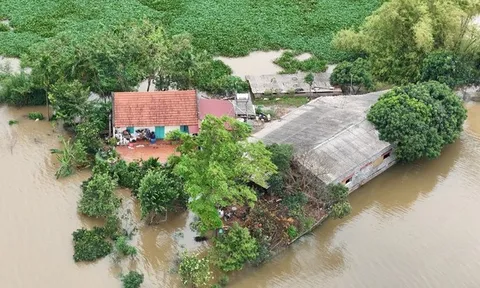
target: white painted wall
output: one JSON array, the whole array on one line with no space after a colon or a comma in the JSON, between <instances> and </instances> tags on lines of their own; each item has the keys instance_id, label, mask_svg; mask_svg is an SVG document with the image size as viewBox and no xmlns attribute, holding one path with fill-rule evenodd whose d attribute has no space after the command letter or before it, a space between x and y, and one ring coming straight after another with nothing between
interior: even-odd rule
<instances>
[{"instance_id":1,"label":"white painted wall","mask_svg":"<svg viewBox=\"0 0 480 288\"><path fill-rule=\"evenodd\" d=\"M165 136L168 132L176 130L180 130L180 126L165 126Z\"/></svg>"}]
</instances>

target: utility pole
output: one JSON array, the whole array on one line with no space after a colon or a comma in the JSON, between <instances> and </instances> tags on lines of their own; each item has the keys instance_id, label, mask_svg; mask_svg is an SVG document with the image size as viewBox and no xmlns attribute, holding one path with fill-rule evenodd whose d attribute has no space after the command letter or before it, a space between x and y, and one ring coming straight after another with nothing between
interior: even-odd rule
<instances>
[{"instance_id":1,"label":"utility pole","mask_svg":"<svg viewBox=\"0 0 480 288\"><path fill-rule=\"evenodd\" d=\"M351 79L350 94L351 95L352 94L353 86L353 76L350 72Z\"/></svg>"}]
</instances>

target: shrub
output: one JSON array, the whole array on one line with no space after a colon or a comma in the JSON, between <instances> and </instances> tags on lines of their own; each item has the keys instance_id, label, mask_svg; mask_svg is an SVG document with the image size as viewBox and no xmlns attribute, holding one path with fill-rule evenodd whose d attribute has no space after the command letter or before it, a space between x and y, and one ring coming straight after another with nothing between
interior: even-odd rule
<instances>
[{"instance_id":1,"label":"shrub","mask_svg":"<svg viewBox=\"0 0 480 288\"><path fill-rule=\"evenodd\" d=\"M287 229L287 233L288 235L291 240L295 239L298 235L298 233L297 229L294 225L290 225Z\"/></svg>"},{"instance_id":2,"label":"shrub","mask_svg":"<svg viewBox=\"0 0 480 288\"><path fill-rule=\"evenodd\" d=\"M349 202L347 201L342 201L344 202L339 202L333 205L331 210L330 214L333 218L340 219L346 216L351 213L351 206Z\"/></svg>"},{"instance_id":3,"label":"shrub","mask_svg":"<svg viewBox=\"0 0 480 288\"><path fill-rule=\"evenodd\" d=\"M28 118L32 120L43 120L44 118L43 114L40 112L32 112L28 113Z\"/></svg>"},{"instance_id":4,"label":"shrub","mask_svg":"<svg viewBox=\"0 0 480 288\"><path fill-rule=\"evenodd\" d=\"M114 191L116 187L116 181L112 177L104 173L96 174L82 187L83 192L78 207L79 211L84 214L91 217L106 217L114 214L114 213L120 205L120 200L115 196Z\"/></svg>"},{"instance_id":5,"label":"shrub","mask_svg":"<svg viewBox=\"0 0 480 288\"><path fill-rule=\"evenodd\" d=\"M12 125L17 124L20 122L17 120L9 120L8 124L11 126Z\"/></svg>"},{"instance_id":6,"label":"shrub","mask_svg":"<svg viewBox=\"0 0 480 288\"><path fill-rule=\"evenodd\" d=\"M177 141L181 140L182 135L183 133L179 130L176 129L168 132L165 137L165 140L170 141Z\"/></svg>"},{"instance_id":7,"label":"shrub","mask_svg":"<svg viewBox=\"0 0 480 288\"><path fill-rule=\"evenodd\" d=\"M288 172L290 169L290 165L293 155L293 146L288 144L271 144L273 145L268 145L266 148L272 153L271 158L272 162L277 166L278 170L279 174L280 173Z\"/></svg>"},{"instance_id":8,"label":"shrub","mask_svg":"<svg viewBox=\"0 0 480 288\"><path fill-rule=\"evenodd\" d=\"M112 244L107 241L107 237L105 232L103 228L95 227L93 230L79 229L73 233L74 249L74 255L73 257L75 262L84 261L93 261L104 257L111 253L112 249Z\"/></svg>"},{"instance_id":9,"label":"shrub","mask_svg":"<svg viewBox=\"0 0 480 288\"><path fill-rule=\"evenodd\" d=\"M238 225L238 223L234 223L233 225L226 234L215 239L214 244L213 252L215 264L222 270L226 272L242 269L245 263L255 260L258 255L258 245L256 239L251 236L247 228L243 228Z\"/></svg>"},{"instance_id":10,"label":"shrub","mask_svg":"<svg viewBox=\"0 0 480 288\"><path fill-rule=\"evenodd\" d=\"M290 216L297 217L303 216L304 214L303 208L306 203L307 205L308 199L306 196L303 192L297 192L292 194L291 194L282 199L282 204L286 206L289 210L288 213Z\"/></svg>"},{"instance_id":11,"label":"shrub","mask_svg":"<svg viewBox=\"0 0 480 288\"><path fill-rule=\"evenodd\" d=\"M335 204L336 203L346 201L348 198L348 187L340 183L336 183L338 184L331 184L327 186L327 202L331 205Z\"/></svg>"},{"instance_id":12,"label":"shrub","mask_svg":"<svg viewBox=\"0 0 480 288\"><path fill-rule=\"evenodd\" d=\"M116 239L115 244L116 251L121 255L119 256L132 256L137 254L137 251L135 247L128 244L127 241L128 241L127 237L123 236L121 236Z\"/></svg>"},{"instance_id":13,"label":"shrub","mask_svg":"<svg viewBox=\"0 0 480 288\"><path fill-rule=\"evenodd\" d=\"M209 260L206 258L199 258L197 254L188 255L185 251L181 258L181 261L179 267L179 273L181 278L184 285L191 285L194 287L198 287L205 286L212 278L212 273L209 266Z\"/></svg>"},{"instance_id":14,"label":"shrub","mask_svg":"<svg viewBox=\"0 0 480 288\"><path fill-rule=\"evenodd\" d=\"M114 240L118 238L120 233L120 220L117 216L111 215L106 218L104 229L106 236Z\"/></svg>"},{"instance_id":15,"label":"shrub","mask_svg":"<svg viewBox=\"0 0 480 288\"><path fill-rule=\"evenodd\" d=\"M121 280L123 284L123 288L139 288L143 282L144 280L144 275L138 272L134 271L128 271L130 272L123 276L122 275Z\"/></svg>"},{"instance_id":16,"label":"shrub","mask_svg":"<svg viewBox=\"0 0 480 288\"><path fill-rule=\"evenodd\" d=\"M219 287L226 287L228 285L229 281L229 277L226 275L222 275L219 280L219 283L217 283L221 286Z\"/></svg>"}]
</instances>

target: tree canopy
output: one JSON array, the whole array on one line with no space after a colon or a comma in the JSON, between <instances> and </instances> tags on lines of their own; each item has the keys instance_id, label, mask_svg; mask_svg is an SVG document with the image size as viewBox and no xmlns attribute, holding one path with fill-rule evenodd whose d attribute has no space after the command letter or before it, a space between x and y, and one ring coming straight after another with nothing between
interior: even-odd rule
<instances>
[{"instance_id":1,"label":"tree canopy","mask_svg":"<svg viewBox=\"0 0 480 288\"><path fill-rule=\"evenodd\" d=\"M200 217L200 230L204 231L222 227L222 222L218 212L219 208L237 204L241 205L246 204L252 205L256 200L256 193L247 185L251 180L263 186L271 174L275 173L276 169L270 158L271 154L261 142L249 143L246 138L250 136L251 130L247 124L228 117L217 118L208 114L202 123L200 133L196 137L186 134L182 136L183 143L178 149L181 154L178 158L171 158L177 163L174 169L175 173L185 179L185 190L190 198L188 205L191 211Z\"/></svg>"},{"instance_id":2,"label":"tree canopy","mask_svg":"<svg viewBox=\"0 0 480 288\"><path fill-rule=\"evenodd\" d=\"M334 46L338 49L359 54L367 54L373 66L373 72L379 80L394 83L405 84L409 82L416 82L420 76L420 66L424 57L434 50L443 49L459 53L473 53L478 49L478 30L471 25L471 20L480 10L480 3L476 0L454 0L450 1L440 0L393 0L385 2L380 8L367 18L363 25L356 31L352 29L339 31L333 42Z\"/></svg>"},{"instance_id":3,"label":"tree canopy","mask_svg":"<svg viewBox=\"0 0 480 288\"><path fill-rule=\"evenodd\" d=\"M341 86L343 92L348 91L349 89L353 90L355 95L362 87L368 90L373 88L373 77L370 70L370 66L367 60L359 58L353 62L343 62L339 64L335 67L333 72L330 77L330 81L332 85L337 85ZM348 90L346 87L350 87ZM354 87L358 87L355 90Z\"/></svg>"},{"instance_id":4,"label":"tree canopy","mask_svg":"<svg viewBox=\"0 0 480 288\"><path fill-rule=\"evenodd\" d=\"M107 217L113 214L120 205L120 200L115 196L114 191L116 187L116 183L108 174L102 173L94 173L92 178L82 185L83 192L78 207L79 211L84 214L91 217Z\"/></svg>"},{"instance_id":5,"label":"tree canopy","mask_svg":"<svg viewBox=\"0 0 480 288\"><path fill-rule=\"evenodd\" d=\"M142 218L149 216L149 223L156 215L165 214L174 207L175 201L182 197L183 191L183 185L179 178L165 169L149 170L141 180L138 193L138 197L140 202Z\"/></svg>"},{"instance_id":6,"label":"tree canopy","mask_svg":"<svg viewBox=\"0 0 480 288\"><path fill-rule=\"evenodd\" d=\"M395 151L398 160L408 162L422 157L435 158L439 156L442 149L445 145L453 143L459 136L466 116L466 111L462 102L447 85L432 81L425 83L413 84L395 88L381 96L377 103L373 105L368 114L367 119L374 124L380 134L380 139L387 141L397 146Z\"/></svg>"}]
</instances>

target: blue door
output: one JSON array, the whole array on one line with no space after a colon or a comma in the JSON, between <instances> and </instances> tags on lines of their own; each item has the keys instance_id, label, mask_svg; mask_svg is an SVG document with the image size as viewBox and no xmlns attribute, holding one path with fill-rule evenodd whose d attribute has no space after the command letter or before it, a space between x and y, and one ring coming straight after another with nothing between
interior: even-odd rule
<instances>
[{"instance_id":1,"label":"blue door","mask_svg":"<svg viewBox=\"0 0 480 288\"><path fill-rule=\"evenodd\" d=\"M134 127L127 127L127 131L131 134L135 133L134 132Z\"/></svg>"},{"instance_id":2,"label":"blue door","mask_svg":"<svg viewBox=\"0 0 480 288\"><path fill-rule=\"evenodd\" d=\"M163 126L155 126L155 135L157 139L164 139L165 135L165 127Z\"/></svg>"},{"instance_id":3,"label":"blue door","mask_svg":"<svg viewBox=\"0 0 480 288\"><path fill-rule=\"evenodd\" d=\"M189 133L189 130L187 125L181 125L180 127L180 131L185 133Z\"/></svg>"}]
</instances>

